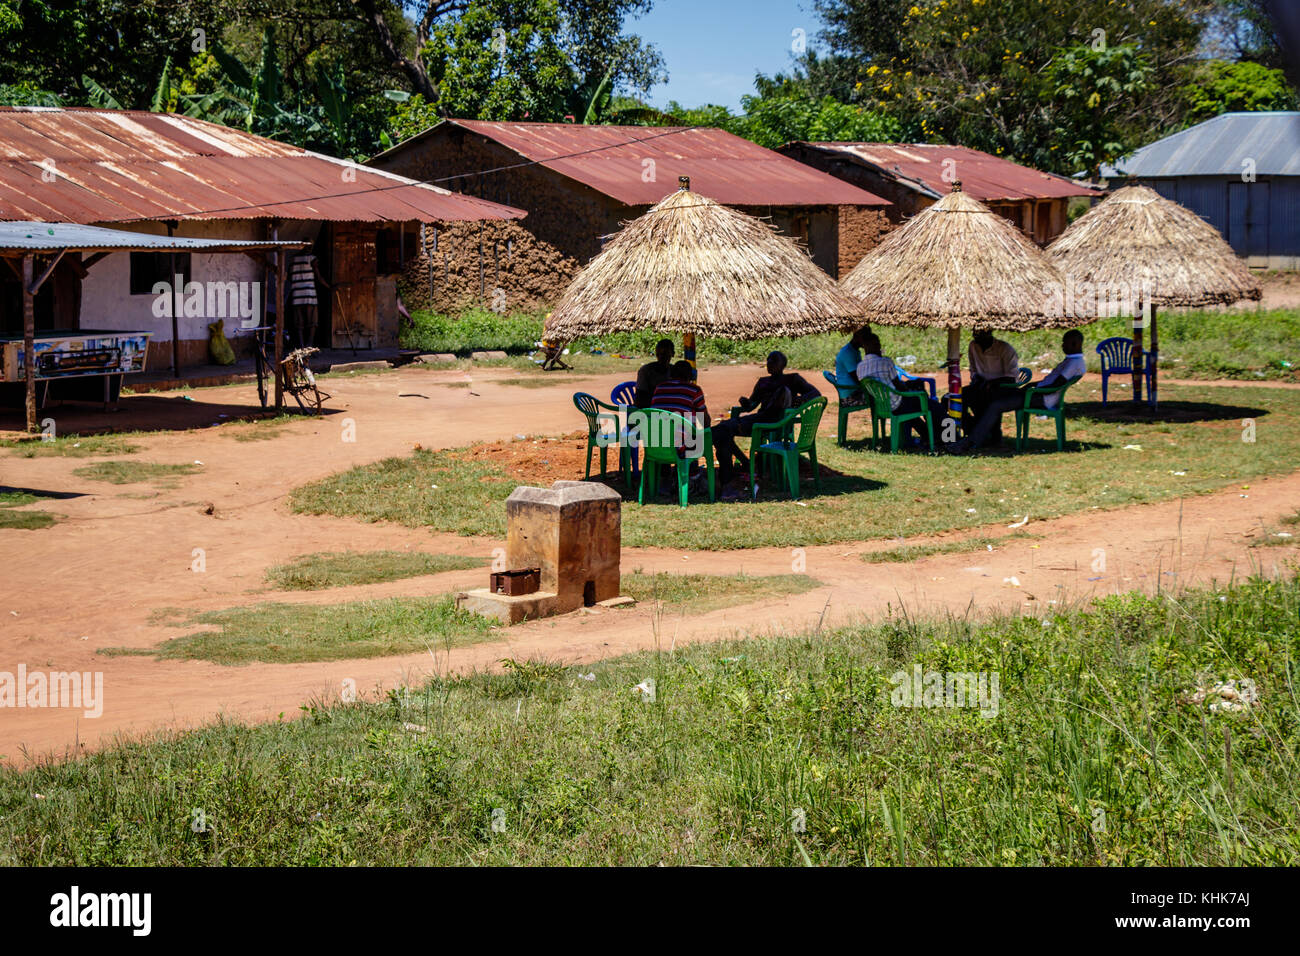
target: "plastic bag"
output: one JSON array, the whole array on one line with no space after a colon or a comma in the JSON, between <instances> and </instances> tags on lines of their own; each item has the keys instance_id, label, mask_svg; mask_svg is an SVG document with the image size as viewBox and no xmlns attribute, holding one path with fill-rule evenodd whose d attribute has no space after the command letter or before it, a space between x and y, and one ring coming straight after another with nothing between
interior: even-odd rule
<instances>
[{"instance_id":1,"label":"plastic bag","mask_svg":"<svg viewBox=\"0 0 1300 956\"><path fill-rule=\"evenodd\" d=\"M236 359L235 354L230 342L223 334L224 320L219 320L208 325L209 335L208 345L210 354L215 364L226 366L235 365Z\"/></svg>"}]
</instances>

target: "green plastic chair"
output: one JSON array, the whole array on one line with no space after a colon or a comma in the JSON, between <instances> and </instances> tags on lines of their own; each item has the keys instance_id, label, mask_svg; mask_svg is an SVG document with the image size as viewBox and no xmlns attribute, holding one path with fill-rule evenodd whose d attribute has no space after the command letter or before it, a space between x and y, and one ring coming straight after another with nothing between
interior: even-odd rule
<instances>
[{"instance_id":1,"label":"green plastic chair","mask_svg":"<svg viewBox=\"0 0 1300 956\"><path fill-rule=\"evenodd\" d=\"M927 428L930 451L934 450L934 430L930 406L924 395L916 392L901 392L875 379L865 378L859 383L869 397L869 403L872 413L873 445L878 449L883 448L887 425L891 453L896 453L899 449L901 425L913 419L924 419ZM892 408L891 397L896 395L904 398L920 396L920 411L897 413Z\"/></svg>"},{"instance_id":2,"label":"green plastic chair","mask_svg":"<svg viewBox=\"0 0 1300 956\"><path fill-rule=\"evenodd\" d=\"M837 404L838 421L837 434L837 444L841 446L845 445L848 418L852 413L870 410L870 403L866 402L856 405L846 405L841 398ZM823 370L823 376L832 386L836 387L836 395L839 395L839 383L832 372Z\"/></svg>"},{"instance_id":3,"label":"green plastic chair","mask_svg":"<svg viewBox=\"0 0 1300 956\"><path fill-rule=\"evenodd\" d=\"M1024 443L1028 438L1030 415L1043 415L1055 419L1057 450L1064 451L1065 435L1064 410L1065 406L1065 393L1081 376L1066 380L1063 384L1048 388L1032 387L1026 388L1023 407L1015 409L1016 423L1016 451L1021 451ZM1060 398L1055 408L1031 408L1029 404L1035 395L1045 396L1051 394L1059 394Z\"/></svg>"},{"instance_id":4,"label":"green plastic chair","mask_svg":"<svg viewBox=\"0 0 1300 956\"><path fill-rule=\"evenodd\" d=\"M706 463L708 493L710 502L716 501L716 492L711 429L699 425L676 413L654 407L632 412L629 416L629 425L635 424L640 429L640 447L643 454L637 503L643 505L647 489L652 499L658 494L660 466L672 465L676 471L679 503L682 508L688 505L690 463L702 455ZM679 454L676 444L678 434L688 444L698 444L700 455L687 457Z\"/></svg>"},{"instance_id":5,"label":"green plastic chair","mask_svg":"<svg viewBox=\"0 0 1300 956\"><path fill-rule=\"evenodd\" d=\"M600 415L602 411L618 416L619 408L600 401L590 394L578 392L573 395L573 401L578 410L587 417L588 431L586 457L586 479L590 478L593 449L599 447L602 479L607 472L607 453L609 441L600 439L601 429Z\"/></svg>"},{"instance_id":6,"label":"green plastic chair","mask_svg":"<svg viewBox=\"0 0 1300 956\"><path fill-rule=\"evenodd\" d=\"M753 425L750 449L750 477L749 488L751 500L756 499L755 473L756 463L760 455L767 454L782 465L789 493L796 501L799 497L799 460L801 455L807 455L812 466L815 490L820 491L819 468L816 451L817 431L828 401L825 397L819 397L791 410L779 421L766 424L761 423Z\"/></svg>"}]
</instances>

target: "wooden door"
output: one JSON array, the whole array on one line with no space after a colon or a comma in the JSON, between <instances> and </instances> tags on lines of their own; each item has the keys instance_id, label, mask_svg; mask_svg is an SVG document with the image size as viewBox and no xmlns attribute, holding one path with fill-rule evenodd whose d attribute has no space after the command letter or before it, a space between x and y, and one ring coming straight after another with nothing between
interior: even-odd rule
<instances>
[{"instance_id":1,"label":"wooden door","mask_svg":"<svg viewBox=\"0 0 1300 956\"><path fill-rule=\"evenodd\" d=\"M371 225L359 223L338 223L333 227L332 246L332 274L329 279L334 287L332 294L331 340L334 348L372 348L376 345L377 327L375 285L377 264L376 233Z\"/></svg>"}]
</instances>

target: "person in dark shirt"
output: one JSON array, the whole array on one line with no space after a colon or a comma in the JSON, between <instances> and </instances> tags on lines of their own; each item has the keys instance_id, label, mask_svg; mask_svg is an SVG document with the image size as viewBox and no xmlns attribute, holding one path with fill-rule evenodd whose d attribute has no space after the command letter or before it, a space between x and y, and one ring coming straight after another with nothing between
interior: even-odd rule
<instances>
[{"instance_id":1,"label":"person in dark shirt","mask_svg":"<svg viewBox=\"0 0 1300 956\"><path fill-rule=\"evenodd\" d=\"M819 391L798 373L786 373L787 359L783 353L774 350L767 358L768 375L758 379L750 395L739 400L739 405L744 414L718 423L711 431L722 484L725 489L734 477L733 458L742 472L748 472L749 462L736 443L736 436L750 436L755 423L769 423L779 420L789 409L797 407L819 396ZM740 492L737 487L724 490L724 498L737 498Z\"/></svg>"},{"instance_id":2,"label":"person in dark shirt","mask_svg":"<svg viewBox=\"0 0 1300 956\"><path fill-rule=\"evenodd\" d=\"M637 374L634 399L634 404L640 408L650 408L656 388L671 377L672 360L675 351L673 343L670 339L662 339L657 343L655 351L656 360L641 366Z\"/></svg>"}]
</instances>

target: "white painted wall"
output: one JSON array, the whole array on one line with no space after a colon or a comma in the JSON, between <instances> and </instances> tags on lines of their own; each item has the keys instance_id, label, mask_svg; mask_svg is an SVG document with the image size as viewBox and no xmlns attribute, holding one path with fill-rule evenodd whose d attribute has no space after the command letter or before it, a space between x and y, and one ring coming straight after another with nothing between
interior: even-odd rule
<instances>
[{"instance_id":1,"label":"white painted wall","mask_svg":"<svg viewBox=\"0 0 1300 956\"><path fill-rule=\"evenodd\" d=\"M130 295L130 253L111 253L91 268L82 288L81 323L82 328L154 331L153 342L171 341L171 318L158 318L153 314L154 295ZM191 253L191 282L264 282L262 266L242 253ZM222 220L210 222L181 222L176 234L183 237L261 240L269 238L266 225L259 221ZM183 340L208 339L207 324L218 316L188 317L182 315L178 320L179 337ZM289 223L280 229L281 238L311 240L319 230L319 223ZM166 236L166 227L160 223L131 224L130 231ZM249 334L239 328L239 320L226 318L224 332L228 338Z\"/></svg>"}]
</instances>

